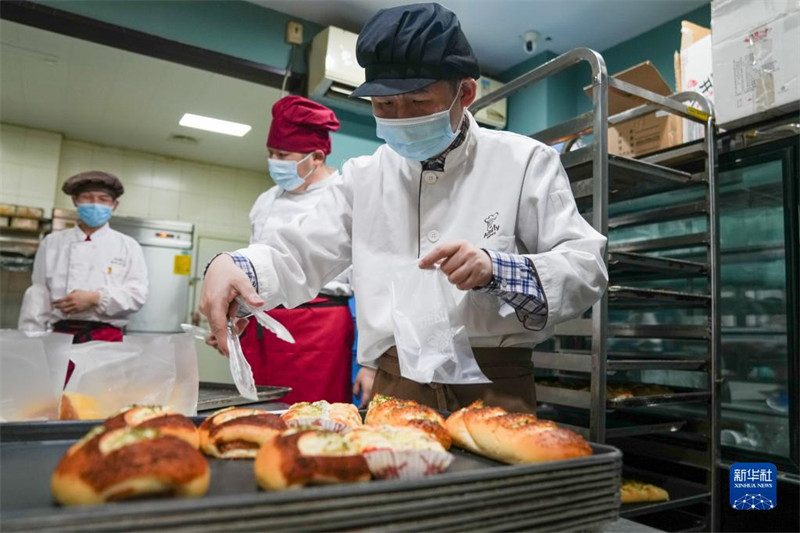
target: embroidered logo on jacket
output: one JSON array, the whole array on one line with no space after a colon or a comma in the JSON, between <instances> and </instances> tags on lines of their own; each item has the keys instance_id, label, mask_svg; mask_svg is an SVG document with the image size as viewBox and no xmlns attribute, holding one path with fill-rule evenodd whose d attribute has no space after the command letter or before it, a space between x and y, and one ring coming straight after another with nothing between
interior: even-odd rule
<instances>
[{"instance_id":1,"label":"embroidered logo on jacket","mask_svg":"<svg viewBox=\"0 0 800 533\"><path fill-rule=\"evenodd\" d=\"M494 235L499 231L499 225L494 222L498 218L499 212L494 212L496 213L491 214L484 219L484 221L486 224L486 231L484 234L484 239L488 239Z\"/></svg>"}]
</instances>

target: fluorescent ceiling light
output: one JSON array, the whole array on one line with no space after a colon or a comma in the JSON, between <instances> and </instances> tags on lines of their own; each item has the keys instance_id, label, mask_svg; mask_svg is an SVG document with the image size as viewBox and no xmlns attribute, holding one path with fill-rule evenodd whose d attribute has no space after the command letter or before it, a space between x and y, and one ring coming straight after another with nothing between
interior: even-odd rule
<instances>
[{"instance_id":1,"label":"fluorescent ceiling light","mask_svg":"<svg viewBox=\"0 0 800 533\"><path fill-rule=\"evenodd\" d=\"M251 129L250 125L243 124L187 113L185 113L179 122L179 125L233 136L241 137L247 134Z\"/></svg>"}]
</instances>

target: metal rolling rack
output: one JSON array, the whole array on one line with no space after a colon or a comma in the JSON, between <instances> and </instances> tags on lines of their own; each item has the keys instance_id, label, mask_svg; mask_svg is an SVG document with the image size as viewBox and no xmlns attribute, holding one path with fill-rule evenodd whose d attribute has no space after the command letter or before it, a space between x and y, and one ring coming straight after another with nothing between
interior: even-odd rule
<instances>
[{"instance_id":1,"label":"metal rolling rack","mask_svg":"<svg viewBox=\"0 0 800 533\"><path fill-rule=\"evenodd\" d=\"M592 111L530 136L548 145L570 141L592 133L589 145L561 155L562 163L569 177L579 210L595 229L607 236L610 229L705 216L707 231L616 245L611 239L605 259L610 275L609 289L592 308L590 318L582 318L557 326L553 350L534 350L534 366L568 375L589 377L589 391L537 386L538 402L570 407L571 415L559 421L598 443L634 441L633 453L654 454L660 460L691 465L706 472L706 484L699 487L676 478L678 498L663 505L638 506L630 517L707 501L711 516L704 526L713 532L719 529L719 513L712 492L719 485L719 400L720 378L719 245L716 168L716 127L711 104L700 94L689 92L665 97L608 76L603 56L589 49L579 48L555 58L475 102L470 109L473 113L530 85L584 62L591 66ZM608 125L644 116L655 111L670 113L705 125L705 140L670 149L639 160L608 154ZM673 392L618 400L607 398L607 374L617 370L703 370L707 385L701 390L673 388ZM670 325L609 324L609 305L628 309L651 306L706 310L708 319L704 324ZM704 355L662 353L655 357L630 351L616 353L608 349L609 338L648 338L705 341L707 348ZM687 188L699 189L698 198L682 203L609 218L609 204ZM707 422L699 424L625 408L687 402L707 407ZM705 443L701 452L685 452L670 443L636 444L636 437L651 434L663 436L679 431ZM669 288L640 288L636 281L706 278L707 290L703 293L675 291ZM610 89L635 98L644 103L612 117L608 117L608 93ZM694 247L705 248L705 261L669 257L669 252ZM571 349L568 337L583 339L582 350ZM662 476L652 480L674 485ZM685 105L697 101L700 110Z\"/></svg>"}]
</instances>

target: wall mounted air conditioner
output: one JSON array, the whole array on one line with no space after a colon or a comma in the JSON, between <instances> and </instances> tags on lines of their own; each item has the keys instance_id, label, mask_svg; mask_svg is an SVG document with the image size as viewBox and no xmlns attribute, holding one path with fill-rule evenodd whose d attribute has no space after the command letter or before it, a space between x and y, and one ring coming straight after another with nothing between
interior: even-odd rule
<instances>
[{"instance_id":1,"label":"wall mounted air conditioner","mask_svg":"<svg viewBox=\"0 0 800 533\"><path fill-rule=\"evenodd\" d=\"M350 93L365 81L364 69L357 62L355 53L357 34L334 27L327 27L313 38L309 57L308 94L309 98L323 103L363 114L371 114L371 106L369 100L365 98L349 99Z\"/></svg>"},{"instance_id":2,"label":"wall mounted air conditioner","mask_svg":"<svg viewBox=\"0 0 800 533\"><path fill-rule=\"evenodd\" d=\"M507 99L503 99L485 108L481 109L475 114L475 118L478 123L500 129L505 128L507 123ZM478 86L476 100L502 87L504 84L498 81L482 76L477 81Z\"/></svg>"},{"instance_id":3,"label":"wall mounted air conditioner","mask_svg":"<svg viewBox=\"0 0 800 533\"><path fill-rule=\"evenodd\" d=\"M350 93L365 81L364 69L358 65L355 52L358 35L335 27L327 27L313 38L309 59L308 88L308 97L325 104L363 114L371 114L371 106L368 98L349 98ZM507 120L507 101L503 99L478 112L475 117L479 123L501 129L505 127ZM500 82L482 76L478 81L477 99L502 86Z\"/></svg>"}]
</instances>

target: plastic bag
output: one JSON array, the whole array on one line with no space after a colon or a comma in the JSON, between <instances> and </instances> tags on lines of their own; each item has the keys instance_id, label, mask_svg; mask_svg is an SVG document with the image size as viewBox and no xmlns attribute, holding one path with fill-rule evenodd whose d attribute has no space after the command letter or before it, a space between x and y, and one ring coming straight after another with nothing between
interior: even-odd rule
<instances>
[{"instance_id":1,"label":"plastic bag","mask_svg":"<svg viewBox=\"0 0 800 533\"><path fill-rule=\"evenodd\" d=\"M199 387L199 373L193 336L189 334L155 335L125 335L122 343L92 342L73 346L70 356L75 365L75 369L65 391L89 396L95 403L99 414L106 417L131 404L166 406L188 416L196 415Z\"/></svg>"},{"instance_id":2,"label":"plastic bag","mask_svg":"<svg viewBox=\"0 0 800 533\"><path fill-rule=\"evenodd\" d=\"M490 382L480 369L474 357L465 327L458 316L455 299L452 292L455 288L438 268L421 270L415 262L407 267L401 268L391 284L392 304L392 317L401 375L419 383L477 384Z\"/></svg>"},{"instance_id":3,"label":"plastic bag","mask_svg":"<svg viewBox=\"0 0 800 533\"><path fill-rule=\"evenodd\" d=\"M229 356L230 371L237 389L240 394L245 398L253 401L257 401L258 397L253 375L252 370L244 355L235 326L235 320L231 319L227 328L227 344Z\"/></svg>"},{"instance_id":4,"label":"plastic bag","mask_svg":"<svg viewBox=\"0 0 800 533\"><path fill-rule=\"evenodd\" d=\"M12 421L56 419L59 401L66 376L72 342L72 335L57 333L29 334L14 330L0 330L0 421Z\"/></svg>"}]
</instances>

